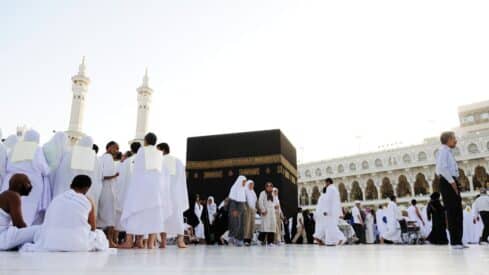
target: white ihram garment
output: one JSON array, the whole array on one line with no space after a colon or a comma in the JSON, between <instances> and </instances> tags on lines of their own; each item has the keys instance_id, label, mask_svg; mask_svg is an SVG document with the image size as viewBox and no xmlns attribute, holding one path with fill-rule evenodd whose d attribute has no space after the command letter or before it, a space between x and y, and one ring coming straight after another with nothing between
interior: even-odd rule
<instances>
[{"instance_id":1,"label":"white ihram garment","mask_svg":"<svg viewBox=\"0 0 489 275\"><path fill-rule=\"evenodd\" d=\"M330 184L327 188L326 193L322 193L318 201L318 204L315 215L316 219L316 226L314 237L321 240L324 244L329 245L335 245L342 241L342 242L346 241L344 234L339 230L338 223L340 216L341 218L342 213L340 197L338 190L334 185ZM326 213L326 216L323 214Z\"/></svg>"},{"instance_id":2,"label":"white ihram garment","mask_svg":"<svg viewBox=\"0 0 489 275\"><path fill-rule=\"evenodd\" d=\"M163 165L162 156L161 152L157 150L155 146L146 146L139 150L134 159L134 166L130 184L127 188L127 194L125 199L121 217L121 226L130 234L141 235L165 232L164 225L165 221L172 213L172 207L170 201L170 176L168 170Z\"/></svg>"},{"instance_id":3,"label":"white ihram garment","mask_svg":"<svg viewBox=\"0 0 489 275\"><path fill-rule=\"evenodd\" d=\"M171 196L170 201L172 208L172 213L165 222L165 232L168 234L183 235L185 227L184 226L184 219L183 214L189 207L188 195L186 179L185 168L182 162L178 159L169 155L165 155L163 158L163 163L169 172L170 174L170 180L169 187Z\"/></svg>"},{"instance_id":4,"label":"white ihram garment","mask_svg":"<svg viewBox=\"0 0 489 275\"><path fill-rule=\"evenodd\" d=\"M92 207L91 203L85 195L78 193L73 190L68 190L62 194L58 195L52 202L46 214L44 223L35 238L34 243L24 245L21 250L26 252L47 251L64 251L68 252L73 251L101 251L109 249L108 241L102 230L91 231L88 221L88 217Z\"/></svg>"}]
</instances>

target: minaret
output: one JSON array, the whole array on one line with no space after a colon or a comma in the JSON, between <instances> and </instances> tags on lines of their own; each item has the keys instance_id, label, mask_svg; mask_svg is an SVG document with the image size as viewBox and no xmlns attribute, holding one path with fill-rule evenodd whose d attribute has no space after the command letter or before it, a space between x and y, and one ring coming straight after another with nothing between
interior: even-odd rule
<instances>
[{"instance_id":1,"label":"minaret","mask_svg":"<svg viewBox=\"0 0 489 275\"><path fill-rule=\"evenodd\" d=\"M148 71L146 67L144 78L143 76L143 82L141 86L137 90L137 119L135 139L133 141L143 142L144 137L147 133L148 129L148 120L151 102L151 98L153 91L149 86Z\"/></svg>"},{"instance_id":2,"label":"minaret","mask_svg":"<svg viewBox=\"0 0 489 275\"><path fill-rule=\"evenodd\" d=\"M82 129L84 116L86 97L88 86L90 83L90 79L86 76L86 72L85 57L83 57L82 62L79 66L79 70L77 74L72 77L72 91L73 95L72 100L71 113L69 125L67 132L66 132L72 144L76 143L80 138L84 136Z\"/></svg>"}]
</instances>

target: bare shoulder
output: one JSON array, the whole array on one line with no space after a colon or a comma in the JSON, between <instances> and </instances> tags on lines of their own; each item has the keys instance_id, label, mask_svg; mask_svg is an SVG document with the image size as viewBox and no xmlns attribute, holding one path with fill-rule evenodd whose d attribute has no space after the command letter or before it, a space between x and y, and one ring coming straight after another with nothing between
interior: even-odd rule
<instances>
[{"instance_id":1,"label":"bare shoulder","mask_svg":"<svg viewBox=\"0 0 489 275\"><path fill-rule=\"evenodd\" d=\"M8 200L12 203L20 202L21 200L21 196L17 193L12 191L6 190L8 191L3 192L0 196L2 196Z\"/></svg>"}]
</instances>

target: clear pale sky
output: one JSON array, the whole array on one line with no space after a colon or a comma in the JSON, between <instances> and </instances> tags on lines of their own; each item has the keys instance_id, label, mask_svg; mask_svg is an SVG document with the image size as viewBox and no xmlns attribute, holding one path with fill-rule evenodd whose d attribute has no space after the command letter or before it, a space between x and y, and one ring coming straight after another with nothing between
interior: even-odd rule
<instances>
[{"instance_id":1,"label":"clear pale sky","mask_svg":"<svg viewBox=\"0 0 489 275\"><path fill-rule=\"evenodd\" d=\"M150 127L160 139L169 142L177 156L185 158L187 136L191 136L276 128L281 128L297 148L300 161L305 162L376 150L380 145L398 142L408 145L458 125L457 106L489 98L489 1L256 1L221 1L0 1L0 39L1 127L5 136L15 131L16 124L25 124L40 131L42 142L47 141L53 130L67 130L71 100L71 76L76 73L82 56L86 56L87 72L92 82L89 88L84 131L102 146L110 139L117 140L127 150L127 142L135 136L136 105L136 89L141 83L145 67L149 69L150 85L154 90Z\"/></svg>"}]
</instances>

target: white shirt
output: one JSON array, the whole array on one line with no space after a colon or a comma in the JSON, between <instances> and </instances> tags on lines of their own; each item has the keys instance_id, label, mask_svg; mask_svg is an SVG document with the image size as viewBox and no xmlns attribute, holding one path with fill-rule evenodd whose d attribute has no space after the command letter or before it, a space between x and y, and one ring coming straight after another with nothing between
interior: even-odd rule
<instances>
[{"instance_id":1,"label":"white shirt","mask_svg":"<svg viewBox=\"0 0 489 275\"><path fill-rule=\"evenodd\" d=\"M487 194L483 194L478 198L476 199L473 205L473 210L475 214L478 214L483 211L489 211L489 197Z\"/></svg>"},{"instance_id":2,"label":"white shirt","mask_svg":"<svg viewBox=\"0 0 489 275\"><path fill-rule=\"evenodd\" d=\"M352 209L353 223L356 224L363 224L363 222L361 217L361 213L358 207L356 206L355 205Z\"/></svg>"},{"instance_id":3,"label":"white shirt","mask_svg":"<svg viewBox=\"0 0 489 275\"><path fill-rule=\"evenodd\" d=\"M436 174L442 177L450 183L454 182L453 181L453 177L458 178L459 176L458 166L456 161L452 153L452 150L446 145L442 145L440 148L436 158Z\"/></svg>"}]
</instances>

